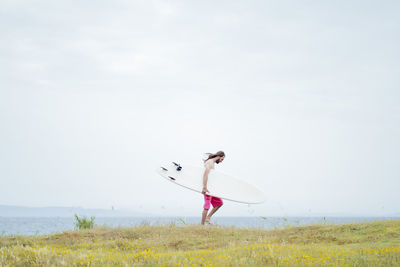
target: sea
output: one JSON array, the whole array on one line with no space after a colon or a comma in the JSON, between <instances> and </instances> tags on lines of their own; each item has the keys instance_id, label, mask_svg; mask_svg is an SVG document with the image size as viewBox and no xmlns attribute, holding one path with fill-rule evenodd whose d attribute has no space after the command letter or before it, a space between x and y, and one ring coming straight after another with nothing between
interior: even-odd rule
<instances>
[{"instance_id":1,"label":"sea","mask_svg":"<svg viewBox=\"0 0 400 267\"><path fill-rule=\"evenodd\" d=\"M316 224L340 224L362 222L368 222L380 220L400 220L400 217L259 217L255 216L251 217L222 217L214 216L213 221L214 225L218 227L256 228L265 229L276 229L295 226L300 226ZM43 235L73 230L75 229L75 219L72 217L0 217L0 235L4 236L15 235ZM143 225L171 225L182 226L200 223L200 217L95 217L95 225L100 226L106 226L114 228L119 227L127 227Z\"/></svg>"}]
</instances>

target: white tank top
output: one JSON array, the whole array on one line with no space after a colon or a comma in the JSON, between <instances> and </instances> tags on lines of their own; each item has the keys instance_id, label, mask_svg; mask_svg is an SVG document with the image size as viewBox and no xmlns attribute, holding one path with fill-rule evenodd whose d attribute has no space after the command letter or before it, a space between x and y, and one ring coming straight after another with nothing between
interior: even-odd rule
<instances>
[{"instance_id":1,"label":"white tank top","mask_svg":"<svg viewBox=\"0 0 400 267\"><path fill-rule=\"evenodd\" d=\"M205 168L210 169L214 169L214 166L215 164L213 159L211 159L207 160L204 164Z\"/></svg>"}]
</instances>

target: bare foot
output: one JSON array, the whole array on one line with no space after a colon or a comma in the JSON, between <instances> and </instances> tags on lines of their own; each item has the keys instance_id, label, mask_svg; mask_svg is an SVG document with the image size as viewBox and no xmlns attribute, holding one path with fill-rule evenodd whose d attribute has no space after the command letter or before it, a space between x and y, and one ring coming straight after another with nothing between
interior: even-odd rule
<instances>
[{"instance_id":1,"label":"bare foot","mask_svg":"<svg viewBox=\"0 0 400 267\"><path fill-rule=\"evenodd\" d=\"M210 220L210 218L206 218L205 223L208 225L214 225Z\"/></svg>"}]
</instances>

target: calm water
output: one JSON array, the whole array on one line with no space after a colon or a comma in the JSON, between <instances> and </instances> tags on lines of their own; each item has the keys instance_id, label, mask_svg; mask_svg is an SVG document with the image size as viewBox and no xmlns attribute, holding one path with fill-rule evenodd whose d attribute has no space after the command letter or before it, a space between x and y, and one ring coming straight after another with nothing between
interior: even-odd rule
<instances>
[{"instance_id":1,"label":"calm water","mask_svg":"<svg viewBox=\"0 0 400 267\"><path fill-rule=\"evenodd\" d=\"M269 217L265 218L257 217L217 217L212 221L219 226L233 226L243 228L261 228L268 229L281 228L287 226L297 226L317 223L338 224L354 222L362 222L379 220L400 219L400 217L327 217L288 217L284 218L280 217ZM7 217L0 217L0 235L7 235L15 234L26 235L39 235L65 231L74 229L74 218L54 217L17 217L13 218ZM172 223L177 225L192 224L198 224L200 221L200 217L110 217L95 217L95 225L106 225L111 227L126 226L132 226L144 224L149 225L163 225Z\"/></svg>"}]
</instances>

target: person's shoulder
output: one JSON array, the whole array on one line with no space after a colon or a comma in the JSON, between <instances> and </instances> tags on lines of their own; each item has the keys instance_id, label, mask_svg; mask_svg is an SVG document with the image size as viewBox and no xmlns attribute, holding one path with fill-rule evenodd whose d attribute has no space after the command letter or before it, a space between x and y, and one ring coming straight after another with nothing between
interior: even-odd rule
<instances>
[{"instance_id":1,"label":"person's shoulder","mask_svg":"<svg viewBox=\"0 0 400 267\"><path fill-rule=\"evenodd\" d=\"M214 163L212 159L210 159L205 162L205 167L208 168L213 168L214 167Z\"/></svg>"}]
</instances>

